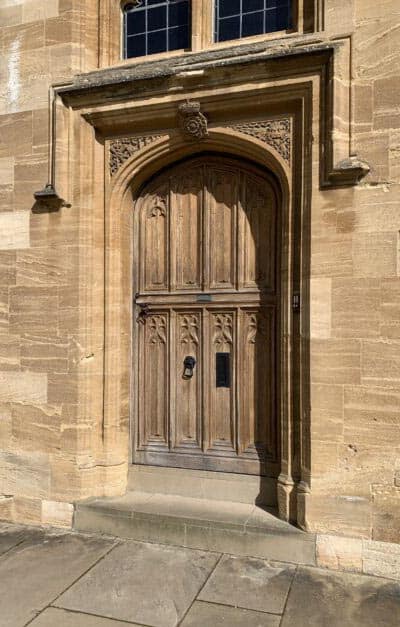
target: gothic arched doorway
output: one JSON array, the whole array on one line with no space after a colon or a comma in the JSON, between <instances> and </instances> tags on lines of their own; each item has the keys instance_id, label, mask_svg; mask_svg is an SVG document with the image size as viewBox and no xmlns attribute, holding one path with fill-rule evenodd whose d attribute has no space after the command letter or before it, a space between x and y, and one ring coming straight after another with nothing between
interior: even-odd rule
<instances>
[{"instance_id":1,"label":"gothic arched doorway","mask_svg":"<svg viewBox=\"0 0 400 627\"><path fill-rule=\"evenodd\" d=\"M148 182L135 201L134 223L133 290L136 295L133 313L133 463L260 475L276 478L280 471L279 415L280 279L280 253L281 231L279 190L274 178L256 166L232 158L206 154L182 162L165 170Z\"/></svg>"}]
</instances>

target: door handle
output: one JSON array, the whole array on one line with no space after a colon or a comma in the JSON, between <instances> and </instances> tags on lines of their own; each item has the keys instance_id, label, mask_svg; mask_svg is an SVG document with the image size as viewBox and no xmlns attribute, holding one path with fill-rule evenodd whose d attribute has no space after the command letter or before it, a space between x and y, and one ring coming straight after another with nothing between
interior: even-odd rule
<instances>
[{"instance_id":1,"label":"door handle","mask_svg":"<svg viewBox=\"0 0 400 627\"><path fill-rule=\"evenodd\" d=\"M192 378L195 365L196 365L196 359L192 356L186 356L184 360L184 366L183 379L187 380Z\"/></svg>"}]
</instances>

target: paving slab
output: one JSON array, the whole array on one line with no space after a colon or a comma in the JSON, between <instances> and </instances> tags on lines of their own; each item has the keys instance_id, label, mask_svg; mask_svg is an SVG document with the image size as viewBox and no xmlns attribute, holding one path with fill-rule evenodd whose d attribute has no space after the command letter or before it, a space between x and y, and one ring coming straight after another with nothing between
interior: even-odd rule
<instances>
[{"instance_id":1,"label":"paving slab","mask_svg":"<svg viewBox=\"0 0 400 627\"><path fill-rule=\"evenodd\" d=\"M219 558L218 554L181 548L134 542L128 542L116 548L78 582L57 600L57 607L101 615L110 618L148 625L154 627L174 627L182 619L212 571Z\"/></svg>"},{"instance_id":2,"label":"paving slab","mask_svg":"<svg viewBox=\"0 0 400 627\"><path fill-rule=\"evenodd\" d=\"M230 556L224 555L199 596L200 600L229 605L242 608L278 614L283 612L289 589L296 570L295 566L272 562L256 558Z\"/></svg>"},{"instance_id":3,"label":"paving slab","mask_svg":"<svg viewBox=\"0 0 400 627\"><path fill-rule=\"evenodd\" d=\"M0 524L0 555L5 553L23 541L25 536L26 532L25 528L21 526L12 526L4 524Z\"/></svg>"},{"instance_id":4,"label":"paving slab","mask_svg":"<svg viewBox=\"0 0 400 627\"><path fill-rule=\"evenodd\" d=\"M281 627L400 627L400 584L383 579L345 573L334 573L330 571L300 567L296 575L291 588Z\"/></svg>"},{"instance_id":5,"label":"paving slab","mask_svg":"<svg viewBox=\"0 0 400 627\"><path fill-rule=\"evenodd\" d=\"M54 608L48 608L36 619L29 625L33 627L143 627L133 623L129 623L101 617Z\"/></svg>"},{"instance_id":6,"label":"paving slab","mask_svg":"<svg viewBox=\"0 0 400 627\"><path fill-rule=\"evenodd\" d=\"M279 627L281 617L277 615L267 614L259 612L226 606L196 601L181 624L181 627L206 627L216 625L222 625L228 627Z\"/></svg>"},{"instance_id":7,"label":"paving slab","mask_svg":"<svg viewBox=\"0 0 400 627\"><path fill-rule=\"evenodd\" d=\"M0 627L22 627L33 618L107 552L115 545L114 541L61 533L48 533L37 530L27 530L23 542L1 557L0 562Z\"/></svg>"}]
</instances>

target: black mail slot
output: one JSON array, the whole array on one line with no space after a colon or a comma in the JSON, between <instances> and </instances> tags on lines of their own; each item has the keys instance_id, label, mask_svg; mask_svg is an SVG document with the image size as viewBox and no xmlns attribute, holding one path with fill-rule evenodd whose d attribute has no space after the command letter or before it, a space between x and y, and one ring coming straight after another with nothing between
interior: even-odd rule
<instances>
[{"instance_id":1,"label":"black mail slot","mask_svg":"<svg viewBox=\"0 0 400 627\"><path fill-rule=\"evenodd\" d=\"M231 375L230 374L230 353L226 353L218 352L216 355L216 387L219 388L223 387L228 389L230 386Z\"/></svg>"}]
</instances>

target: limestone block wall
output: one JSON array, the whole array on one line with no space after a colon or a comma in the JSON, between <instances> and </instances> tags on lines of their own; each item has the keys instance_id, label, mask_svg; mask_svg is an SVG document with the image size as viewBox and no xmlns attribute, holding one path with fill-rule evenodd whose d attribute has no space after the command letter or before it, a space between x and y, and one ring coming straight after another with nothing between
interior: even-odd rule
<instances>
[{"instance_id":1,"label":"limestone block wall","mask_svg":"<svg viewBox=\"0 0 400 627\"><path fill-rule=\"evenodd\" d=\"M73 75L98 67L98 3L94 0L0 0L0 517L31 523L71 524L72 501L97 494L122 491L121 473L98 463L101 446L101 404L95 416L82 411L81 379L92 375L98 386L103 362L101 343L93 348L86 343L86 331L91 322L85 314L88 305L78 286L85 243L81 225L90 218L84 208L73 205L56 213L35 213L33 194L48 181L48 147L49 85L67 83ZM400 283L399 276L400 188L400 6L398 0L324 0L325 31L317 36L323 39L351 38L351 127L348 135L349 149L371 165L371 173L358 187L316 191L312 199L311 249L311 493L307 500L306 517L310 530L393 542L400 541Z\"/></svg>"},{"instance_id":2,"label":"limestone block wall","mask_svg":"<svg viewBox=\"0 0 400 627\"><path fill-rule=\"evenodd\" d=\"M312 496L308 513L311 528L339 534L399 542L400 538L400 270L399 260L400 240L400 137L399 133L400 115L400 5L397 0L359 0L343 3L332 0L326 3L326 28L341 28L336 20L345 5L352 34L352 105L351 150L371 165L371 172L358 187L324 192L313 200L311 279L312 305L311 336Z\"/></svg>"},{"instance_id":3,"label":"limestone block wall","mask_svg":"<svg viewBox=\"0 0 400 627\"><path fill-rule=\"evenodd\" d=\"M77 375L86 354L79 337L79 318L80 300L77 293L79 208L73 207L66 212L37 214L34 210L33 192L41 189L48 180L49 86L68 82L73 75L93 67L97 59L97 3L80 0L0 0L0 516L29 523L50 522L61 524L70 524L72 507L69 503L77 496L88 495L93 481L92 440L90 425L80 424L77 418Z\"/></svg>"}]
</instances>

